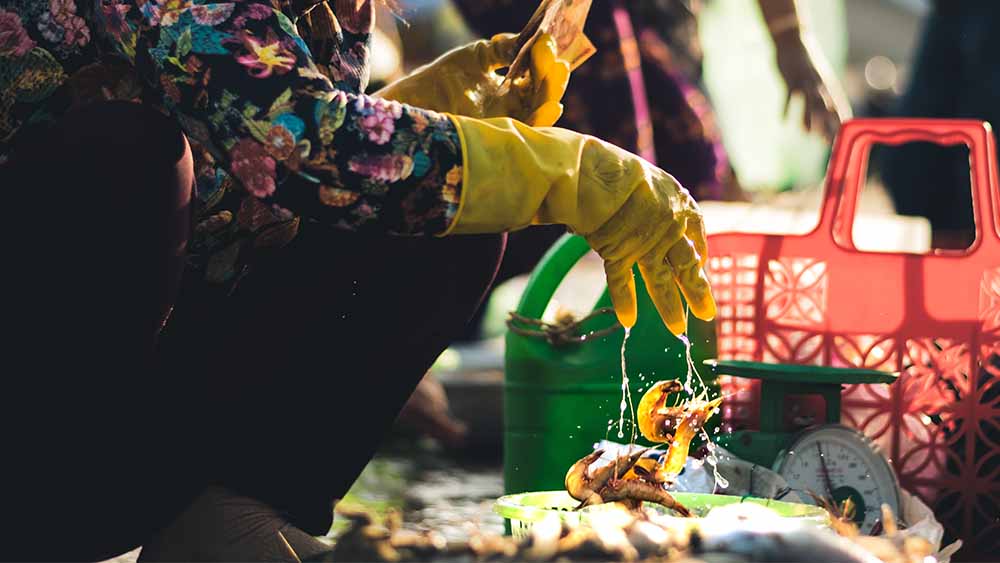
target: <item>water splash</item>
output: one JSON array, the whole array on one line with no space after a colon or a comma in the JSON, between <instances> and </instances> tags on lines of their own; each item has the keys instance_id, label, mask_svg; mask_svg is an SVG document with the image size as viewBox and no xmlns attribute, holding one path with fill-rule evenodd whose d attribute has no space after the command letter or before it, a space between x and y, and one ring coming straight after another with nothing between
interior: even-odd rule
<instances>
[{"instance_id":1,"label":"water splash","mask_svg":"<svg viewBox=\"0 0 1000 563\"><path fill-rule=\"evenodd\" d=\"M686 372L683 387L684 391L693 399L704 400L708 400L708 390L696 366L692 356L692 345L687 336L683 334L677 337L685 345L685 350L684 354L686 365ZM697 386L698 392L694 391Z\"/></svg>"},{"instance_id":2,"label":"water splash","mask_svg":"<svg viewBox=\"0 0 1000 563\"><path fill-rule=\"evenodd\" d=\"M618 426L618 439L624 438L624 420L625 412L631 403L631 396L629 388L629 380L626 368L626 359L625 355L627 342L630 335L630 328L626 327L621 350L621 359L622 381L621 387L622 391L622 396L620 404L620 414Z\"/></svg>"},{"instance_id":3,"label":"water splash","mask_svg":"<svg viewBox=\"0 0 1000 563\"><path fill-rule=\"evenodd\" d=\"M686 333L678 336L685 348L684 355L686 366L686 372L683 384L683 391L693 400L706 401L710 400L707 387L697 368L692 356L692 344ZM704 462L711 466L716 488L727 489L730 485L729 481L721 474L718 468L718 446L712 442L711 438L705 429L701 429L700 433L705 442L708 453ZM685 316L689 319L690 309L685 309ZM714 433L718 433L717 426ZM697 393L695 387L699 388Z\"/></svg>"},{"instance_id":4,"label":"water splash","mask_svg":"<svg viewBox=\"0 0 1000 563\"><path fill-rule=\"evenodd\" d=\"M729 481L721 474L718 468L719 459L717 446L711 440L706 432L703 429L701 433L709 453L705 458L705 462L712 467L713 476L716 488L724 490L730 486Z\"/></svg>"}]
</instances>

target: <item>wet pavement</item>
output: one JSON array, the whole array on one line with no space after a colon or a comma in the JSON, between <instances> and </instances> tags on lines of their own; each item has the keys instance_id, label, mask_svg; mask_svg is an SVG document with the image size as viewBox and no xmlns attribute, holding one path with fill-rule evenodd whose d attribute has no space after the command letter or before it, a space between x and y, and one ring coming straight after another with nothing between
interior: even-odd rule
<instances>
[{"instance_id":1,"label":"wet pavement","mask_svg":"<svg viewBox=\"0 0 1000 563\"><path fill-rule=\"evenodd\" d=\"M503 494L502 461L492 456L480 456L474 457L449 455L425 441L413 444L392 443L382 449L368 465L343 502L362 506L379 514L395 509L402 512L405 527L417 530L432 529L453 540L467 538L473 529L499 534L503 533L503 519L491 511L494 501ZM346 519L335 519L332 531L336 536L346 525Z\"/></svg>"}]
</instances>

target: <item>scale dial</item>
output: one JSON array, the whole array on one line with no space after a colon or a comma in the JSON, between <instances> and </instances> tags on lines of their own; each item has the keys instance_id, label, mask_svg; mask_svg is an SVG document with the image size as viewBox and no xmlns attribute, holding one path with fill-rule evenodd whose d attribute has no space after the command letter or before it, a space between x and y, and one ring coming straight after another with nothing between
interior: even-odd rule
<instances>
[{"instance_id":1,"label":"scale dial","mask_svg":"<svg viewBox=\"0 0 1000 563\"><path fill-rule=\"evenodd\" d=\"M807 429L794 438L790 446L779 455L775 462L775 469L802 498L804 502L815 503L808 491L827 498L833 498L839 506L848 498L852 499L856 508L854 519L863 534L869 533L881 519L881 505L886 504L899 516L899 484L893 469L871 441L860 432L838 424L830 424Z\"/></svg>"}]
</instances>

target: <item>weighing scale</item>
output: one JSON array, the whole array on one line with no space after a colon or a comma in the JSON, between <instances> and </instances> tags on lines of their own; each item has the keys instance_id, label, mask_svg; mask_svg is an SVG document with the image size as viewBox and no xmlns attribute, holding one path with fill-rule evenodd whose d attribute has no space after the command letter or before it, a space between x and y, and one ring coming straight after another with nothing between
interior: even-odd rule
<instances>
[{"instance_id":1,"label":"weighing scale","mask_svg":"<svg viewBox=\"0 0 1000 563\"><path fill-rule=\"evenodd\" d=\"M740 430L719 436L717 443L740 458L777 471L806 502L814 502L807 492L833 499L839 505L850 498L856 507L854 519L863 533L870 533L881 519L881 504L887 504L896 515L900 514L900 494L898 480L890 465L871 440L859 432L840 423L842 384L892 384L899 374L872 370L720 360L708 360L704 363L716 374L760 380L759 430ZM821 422L807 417L794 418L795 405L814 403L817 398L823 399L825 413Z\"/></svg>"}]
</instances>

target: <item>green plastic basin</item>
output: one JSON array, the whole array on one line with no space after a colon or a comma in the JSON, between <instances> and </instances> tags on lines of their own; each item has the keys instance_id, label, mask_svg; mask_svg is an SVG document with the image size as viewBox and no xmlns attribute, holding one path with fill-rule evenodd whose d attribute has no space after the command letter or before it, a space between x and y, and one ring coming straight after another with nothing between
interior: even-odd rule
<instances>
[{"instance_id":1,"label":"green plastic basin","mask_svg":"<svg viewBox=\"0 0 1000 563\"><path fill-rule=\"evenodd\" d=\"M494 505L494 511L509 522L512 535L517 538L524 537L530 532L532 525L551 515L556 515L567 523L586 525L590 519L609 509L609 505L592 506L579 511L574 510L579 503L564 491L545 491L507 495L499 498ZM798 523L818 527L828 527L830 523L828 511L816 506L758 498L696 493L673 492L672 496L697 516L690 518L676 517L668 510L656 504L646 503L645 507L673 519L680 525L695 525L714 508L744 503L750 503L765 507L773 511L780 517L793 519Z\"/></svg>"},{"instance_id":2,"label":"green plastic basin","mask_svg":"<svg viewBox=\"0 0 1000 563\"><path fill-rule=\"evenodd\" d=\"M494 512L505 519L513 536L517 538L526 536L534 524L554 514L559 516L563 521L572 524L580 523L581 512L574 509L581 503L574 499L566 491L547 491L515 494L502 496L494 503Z\"/></svg>"}]
</instances>

